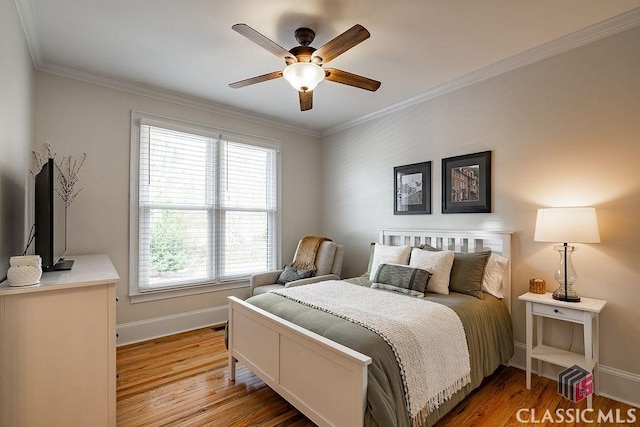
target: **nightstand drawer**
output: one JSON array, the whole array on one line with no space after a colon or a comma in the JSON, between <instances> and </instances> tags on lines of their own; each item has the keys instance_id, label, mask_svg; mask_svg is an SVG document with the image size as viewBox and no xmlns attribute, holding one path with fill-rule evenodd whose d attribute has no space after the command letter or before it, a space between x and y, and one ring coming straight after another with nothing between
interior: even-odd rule
<instances>
[{"instance_id":1,"label":"nightstand drawer","mask_svg":"<svg viewBox=\"0 0 640 427\"><path fill-rule=\"evenodd\" d=\"M554 306L543 304L537 303L533 303L532 311L534 315L538 315L579 322L582 323L584 320L584 312L580 310Z\"/></svg>"}]
</instances>

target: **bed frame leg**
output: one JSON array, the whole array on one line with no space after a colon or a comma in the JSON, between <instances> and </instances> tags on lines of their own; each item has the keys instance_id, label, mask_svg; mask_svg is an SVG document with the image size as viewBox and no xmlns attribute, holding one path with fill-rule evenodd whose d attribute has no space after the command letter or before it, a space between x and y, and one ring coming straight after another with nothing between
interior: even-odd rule
<instances>
[{"instance_id":1,"label":"bed frame leg","mask_svg":"<svg viewBox=\"0 0 640 427\"><path fill-rule=\"evenodd\" d=\"M229 301L229 319L226 326L226 330L228 339L228 365L229 373L228 373L230 381L235 381L236 375L236 360L233 356L233 325L232 321L233 317L233 305L232 301Z\"/></svg>"},{"instance_id":2,"label":"bed frame leg","mask_svg":"<svg viewBox=\"0 0 640 427\"><path fill-rule=\"evenodd\" d=\"M230 354L229 357L229 380L231 381L235 381L236 367L236 361L234 357Z\"/></svg>"}]
</instances>

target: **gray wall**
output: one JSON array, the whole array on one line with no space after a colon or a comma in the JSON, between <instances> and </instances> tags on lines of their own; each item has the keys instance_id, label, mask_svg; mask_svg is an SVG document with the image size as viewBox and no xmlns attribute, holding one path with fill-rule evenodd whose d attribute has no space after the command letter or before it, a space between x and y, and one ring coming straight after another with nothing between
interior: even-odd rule
<instances>
[{"instance_id":1,"label":"gray wall","mask_svg":"<svg viewBox=\"0 0 640 427\"><path fill-rule=\"evenodd\" d=\"M21 255L26 242L25 231L27 220L27 189L31 184L31 180L28 176L28 162L31 144L33 111L33 77L34 71L22 28L14 2L10 0L0 0L0 215L0 280L6 276L10 256Z\"/></svg>"},{"instance_id":2,"label":"gray wall","mask_svg":"<svg viewBox=\"0 0 640 427\"><path fill-rule=\"evenodd\" d=\"M317 160L320 154L319 142L317 138L177 104L41 72L36 72L35 138L34 147L39 150L46 141L50 142L59 155L79 156L86 151L87 159L80 173L80 184L86 187L69 208L68 239L68 254L108 253L122 280L116 289L120 300L117 306L117 321L119 325L226 305L226 295L248 296L248 289L202 294L142 303L130 304L128 296L129 282L128 278L130 113L132 109L209 126L276 139L282 142L282 167L281 171L282 191L282 254L285 261L292 259L298 241L303 235L320 233L320 221L317 203L320 196L318 186L320 167Z\"/></svg>"},{"instance_id":3,"label":"gray wall","mask_svg":"<svg viewBox=\"0 0 640 427\"><path fill-rule=\"evenodd\" d=\"M527 291L529 278L545 278L551 291L558 287L552 275L559 261L552 244L533 242L536 208L554 206L588 205L597 207L602 243L580 246L573 259L579 278L575 286L578 293L589 297L605 299L609 302L601 316L601 360L604 365L638 375L640 370L640 312L637 307L640 300L640 170L640 28L636 28L493 78L326 137L322 144L323 184L323 231L346 244L344 272L351 277L366 271L369 242L376 240L378 228L440 228L459 229L490 228L514 231L513 284L513 317L516 341L525 342L525 306L516 297ZM441 214L441 158L486 150L493 151L493 214ZM393 216L393 167L428 160L432 162L433 215ZM553 331L549 340L567 349L574 333L573 351L581 351L582 328L554 321L548 329ZM629 398L640 403L638 386Z\"/></svg>"}]
</instances>

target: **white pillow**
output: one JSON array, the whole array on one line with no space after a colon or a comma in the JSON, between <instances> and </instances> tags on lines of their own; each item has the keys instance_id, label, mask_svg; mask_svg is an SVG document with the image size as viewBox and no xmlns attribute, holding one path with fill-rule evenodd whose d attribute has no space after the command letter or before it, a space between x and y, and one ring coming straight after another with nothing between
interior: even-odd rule
<instances>
[{"instance_id":1,"label":"white pillow","mask_svg":"<svg viewBox=\"0 0 640 427\"><path fill-rule=\"evenodd\" d=\"M408 263L411 252L411 246L392 246L376 243L374 249L374 253L371 268L369 280L374 281L378 268L381 263L407 265Z\"/></svg>"},{"instance_id":2,"label":"white pillow","mask_svg":"<svg viewBox=\"0 0 640 427\"><path fill-rule=\"evenodd\" d=\"M431 251L414 248L411 252L409 266L426 270L433 274L427 285L427 292L449 295L449 283L450 275L454 259L454 252L449 250L443 251Z\"/></svg>"},{"instance_id":3,"label":"white pillow","mask_svg":"<svg viewBox=\"0 0 640 427\"><path fill-rule=\"evenodd\" d=\"M508 259L497 254L492 253L486 264L482 284L482 290L487 293L501 299L504 298L503 291L502 278L507 266Z\"/></svg>"}]
</instances>

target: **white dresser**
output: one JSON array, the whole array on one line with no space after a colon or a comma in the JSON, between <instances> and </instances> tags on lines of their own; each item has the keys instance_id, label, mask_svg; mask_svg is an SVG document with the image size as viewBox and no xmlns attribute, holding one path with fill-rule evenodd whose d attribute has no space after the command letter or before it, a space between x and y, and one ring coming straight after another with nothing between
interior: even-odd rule
<instances>
[{"instance_id":1,"label":"white dresser","mask_svg":"<svg viewBox=\"0 0 640 427\"><path fill-rule=\"evenodd\" d=\"M22 427L41 426L116 426L116 362L115 358L116 338L116 300L115 285L120 279L107 255L67 256L75 261L72 270L44 273L39 285L23 287L9 287L6 281L0 284L0 426Z\"/></svg>"}]
</instances>

